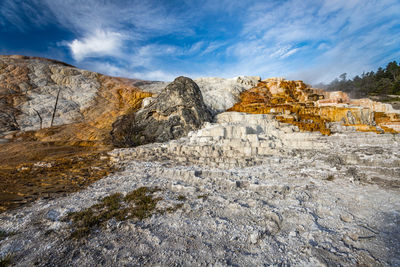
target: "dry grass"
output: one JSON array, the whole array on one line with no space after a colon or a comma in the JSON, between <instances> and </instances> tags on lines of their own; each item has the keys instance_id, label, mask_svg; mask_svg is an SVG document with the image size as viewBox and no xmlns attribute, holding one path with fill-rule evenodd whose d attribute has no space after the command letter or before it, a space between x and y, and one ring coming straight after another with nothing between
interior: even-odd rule
<instances>
[{"instance_id":1,"label":"dry grass","mask_svg":"<svg viewBox=\"0 0 400 267\"><path fill-rule=\"evenodd\" d=\"M99 203L81 211L68 214L65 221L72 221L72 227L71 238L80 239L90 234L93 230L105 226L110 219L114 219L118 221L124 221L130 219L141 221L156 213L160 214L164 214L167 212L174 212L182 207L186 197L182 195L179 195L175 198L180 202L166 208L160 209L157 208L157 203L163 198L154 196L155 193L163 190L158 188L140 187L123 196L120 192L113 194L102 199Z\"/></svg>"},{"instance_id":2,"label":"dry grass","mask_svg":"<svg viewBox=\"0 0 400 267\"><path fill-rule=\"evenodd\" d=\"M11 265L13 258L14 257L10 254L9 254L5 255L6 256L0 258L0 267L5 267Z\"/></svg>"},{"instance_id":3,"label":"dry grass","mask_svg":"<svg viewBox=\"0 0 400 267\"><path fill-rule=\"evenodd\" d=\"M331 174L327 176L329 177L326 178L327 181L333 181L335 179L334 175Z\"/></svg>"},{"instance_id":4,"label":"dry grass","mask_svg":"<svg viewBox=\"0 0 400 267\"><path fill-rule=\"evenodd\" d=\"M12 142L0 145L0 211L12 209L33 201L39 198L46 198L53 197L76 191L113 172L114 168L109 161L104 148L98 147L77 146L60 143L50 142L26 141Z\"/></svg>"},{"instance_id":5,"label":"dry grass","mask_svg":"<svg viewBox=\"0 0 400 267\"><path fill-rule=\"evenodd\" d=\"M76 238L80 238L89 234L94 228L102 226L109 220L113 218L119 221L123 221L129 219L133 219L142 220L152 215L156 210L156 205L162 199L152 195L160 189L156 188L141 187L129 193L125 197L120 193L116 193L102 199L100 203L89 208L79 212L71 213L67 216L67 220L71 220L73 224L73 230L71 237Z\"/></svg>"},{"instance_id":6,"label":"dry grass","mask_svg":"<svg viewBox=\"0 0 400 267\"><path fill-rule=\"evenodd\" d=\"M0 230L0 241L8 237L17 234L14 232L9 232L2 230Z\"/></svg>"}]
</instances>

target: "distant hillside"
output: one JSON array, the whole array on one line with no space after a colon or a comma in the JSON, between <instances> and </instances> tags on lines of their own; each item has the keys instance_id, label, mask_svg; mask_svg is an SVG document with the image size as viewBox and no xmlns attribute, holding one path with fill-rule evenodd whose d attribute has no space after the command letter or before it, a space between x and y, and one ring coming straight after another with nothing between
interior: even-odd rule
<instances>
[{"instance_id":1,"label":"distant hillside","mask_svg":"<svg viewBox=\"0 0 400 267\"><path fill-rule=\"evenodd\" d=\"M318 85L318 87L322 87L330 91L343 91L357 98L364 97L371 97L375 96L381 98L390 95L400 95L400 65L395 61L386 64L388 65L384 68L380 67L376 72L372 71L365 73L365 72L350 79L346 78L348 74L344 73L327 85Z\"/></svg>"}]
</instances>

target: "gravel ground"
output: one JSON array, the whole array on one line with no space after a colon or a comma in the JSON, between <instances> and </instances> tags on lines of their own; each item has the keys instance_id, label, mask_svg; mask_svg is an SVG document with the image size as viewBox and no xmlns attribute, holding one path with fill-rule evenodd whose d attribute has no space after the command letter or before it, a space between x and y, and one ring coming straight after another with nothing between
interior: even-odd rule
<instances>
[{"instance_id":1,"label":"gravel ground","mask_svg":"<svg viewBox=\"0 0 400 267\"><path fill-rule=\"evenodd\" d=\"M11 235L0 241L0 256L11 255L12 262L17 266L135 266L139 265L164 266L194 266L198 265L223 266L227 265L238 266L288 265L301 266L331 266L335 265L398 266L400 262L400 199L399 188L390 184L371 183L366 177L373 175L368 166L352 165L348 162L334 163L331 157L323 151L293 151L285 155L270 157L266 163L252 167L225 169L196 165L180 166L172 161L156 162L125 160L118 163L124 170L101 180L82 191L58 199L37 201L32 206L1 214L0 229ZM109 220L104 226L95 228L85 237L78 239L69 238L74 225L65 218L68 213L85 209L97 203L104 197L117 192L124 194L143 186L161 188L154 195L163 199L156 205L160 208L181 204L176 210L167 213L155 212L151 217L141 220ZM386 175L398 180L398 166L393 167Z\"/></svg>"}]
</instances>

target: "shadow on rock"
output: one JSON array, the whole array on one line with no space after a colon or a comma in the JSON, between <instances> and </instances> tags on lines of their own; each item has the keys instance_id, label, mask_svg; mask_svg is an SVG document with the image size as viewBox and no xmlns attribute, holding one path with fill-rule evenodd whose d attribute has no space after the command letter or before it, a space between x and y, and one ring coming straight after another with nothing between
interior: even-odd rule
<instances>
[{"instance_id":1,"label":"shadow on rock","mask_svg":"<svg viewBox=\"0 0 400 267\"><path fill-rule=\"evenodd\" d=\"M111 132L113 145L117 147L131 147L156 142L164 142L172 139L176 139L186 135L190 131L198 129L207 121L211 121L212 117L204 102L200 89L194 81L189 78L181 76L177 78L164 89L149 105L134 113L133 112L120 117L115 121Z\"/></svg>"}]
</instances>

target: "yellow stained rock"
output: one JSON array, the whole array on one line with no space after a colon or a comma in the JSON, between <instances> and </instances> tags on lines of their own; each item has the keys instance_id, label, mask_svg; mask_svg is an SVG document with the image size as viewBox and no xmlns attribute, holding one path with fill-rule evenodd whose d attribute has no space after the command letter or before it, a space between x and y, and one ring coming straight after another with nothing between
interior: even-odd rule
<instances>
[{"instance_id":1,"label":"yellow stained rock","mask_svg":"<svg viewBox=\"0 0 400 267\"><path fill-rule=\"evenodd\" d=\"M227 111L233 111L258 114L263 114L267 113L276 114L276 119L281 122L288 123L298 126L301 131L318 131L326 135L330 135L331 131L326 124L330 122L342 122L344 125L353 126L359 131L370 131L379 133L382 131L389 133L399 133L396 129L400 128L400 117L399 113L378 112L384 110L392 111L388 105L368 100L351 100L348 95L342 92L327 92L320 89L315 89L310 87L301 81L288 81L282 78L270 78L262 81L255 87L241 93L239 102ZM376 126L380 126L379 130Z\"/></svg>"}]
</instances>

